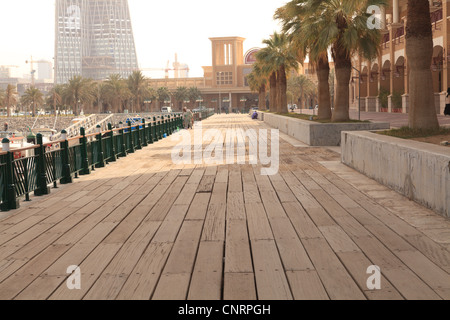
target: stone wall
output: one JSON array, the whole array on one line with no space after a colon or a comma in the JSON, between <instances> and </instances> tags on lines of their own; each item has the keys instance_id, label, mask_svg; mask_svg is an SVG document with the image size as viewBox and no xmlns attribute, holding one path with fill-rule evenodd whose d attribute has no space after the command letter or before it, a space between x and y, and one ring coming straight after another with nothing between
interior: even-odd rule
<instances>
[{"instance_id":1,"label":"stone wall","mask_svg":"<svg viewBox=\"0 0 450 320\"><path fill-rule=\"evenodd\" d=\"M385 136L369 132L342 132L342 162L382 184L391 188L413 200L445 216L450 218L450 148L424 143Z\"/></svg>"},{"instance_id":2,"label":"stone wall","mask_svg":"<svg viewBox=\"0 0 450 320\"><path fill-rule=\"evenodd\" d=\"M390 129L389 123L330 123L324 124L298 119L266 113L264 115L264 122L274 128L278 129L282 132L291 136L311 146L339 146L341 143L341 132L344 131L379 130L386 129Z\"/></svg>"}]
</instances>

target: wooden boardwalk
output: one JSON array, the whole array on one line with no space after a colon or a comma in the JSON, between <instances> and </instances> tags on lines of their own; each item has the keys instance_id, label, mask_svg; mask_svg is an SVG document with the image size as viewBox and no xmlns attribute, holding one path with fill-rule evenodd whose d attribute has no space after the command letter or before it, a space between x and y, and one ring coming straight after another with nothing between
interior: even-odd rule
<instances>
[{"instance_id":1,"label":"wooden boardwalk","mask_svg":"<svg viewBox=\"0 0 450 320\"><path fill-rule=\"evenodd\" d=\"M166 139L59 189L42 198L36 198L21 209L0 216L0 299L143 299L244 300L263 299L450 299L450 221L342 165L338 154L325 148L310 148L281 134L279 174L272 176L261 176L259 165L173 165L170 152L177 141ZM246 115L213 116L202 124L204 128L235 129L265 129L265 124L251 121ZM372 265L380 266L382 275L381 290L369 290L367 286L367 268ZM66 284L68 277L67 268L73 265L79 266L81 271L81 290L69 290Z\"/></svg>"}]
</instances>

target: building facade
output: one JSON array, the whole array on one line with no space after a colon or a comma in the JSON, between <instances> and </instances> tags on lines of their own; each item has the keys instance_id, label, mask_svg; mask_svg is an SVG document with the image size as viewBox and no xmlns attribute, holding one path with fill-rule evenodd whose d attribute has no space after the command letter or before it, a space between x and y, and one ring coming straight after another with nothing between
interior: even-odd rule
<instances>
[{"instance_id":1,"label":"building facade","mask_svg":"<svg viewBox=\"0 0 450 320\"><path fill-rule=\"evenodd\" d=\"M56 0L55 23L55 83L60 84L68 82L74 76L79 75L96 80L103 80L112 74L119 74L127 78L133 71L138 69L138 65L130 14L127 0Z\"/></svg>"},{"instance_id":2,"label":"building facade","mask_svg":"<svg viewBox=\"0 0 450 320\"><path fill-rule=\"evenodd\" d=\"M210 38L212 49L212 65L203 67L205 77L201 78L150 79L148 84L155 89L165 87L173 92L179 87L196 87L201 91L203 101L200 103L211 108L215 108L217 112L226 112L241 111L247 108L251 105L258 105L257 96L250 89L246 80L247 75L251 73L255 60L252 58L258 49L249 50L244 56L244 43L245 39L240 37L222 37L218 38ZM170 101L176 112L180 109L180 102L174 101ZM155 111L160 107L154 101L151 105L152 110Z\"/></svg>"},{"instance_id":3,"label":"building facade","mask_svg":"<svg viewBox=\"0 0 450 320\"><path fill-rule=\"evenodd\" d=\"M409 71L408 58L405 52L405 33L407 17L407 0L390 0L390 5L381 10L381 23L383 38L381 45L381 55L373 61L368 61L359 57L354 58L353 64L361 73L361 77L354 71L350 87L350 98L351 108L358 109L360 103L362 111L381 112L408 113L409 107ZM432 70L435 95L435 106L437 114L443 114L447 89L450 87L449 78L450 55L449 50L449 14L447 1L430 1L431 17L433 33L433 47Z\"/></svg>"},{"instance_id":4,"label":"building facade","mask_svg":"<svg viewBox=\"0 0 450 320\"><path fill-rule=\"evenodd\" d=\"M49 80L53 79L53 66L51 62L49 61L39 61L37 64L37 80Z\"/></svg>"}]
</instances>

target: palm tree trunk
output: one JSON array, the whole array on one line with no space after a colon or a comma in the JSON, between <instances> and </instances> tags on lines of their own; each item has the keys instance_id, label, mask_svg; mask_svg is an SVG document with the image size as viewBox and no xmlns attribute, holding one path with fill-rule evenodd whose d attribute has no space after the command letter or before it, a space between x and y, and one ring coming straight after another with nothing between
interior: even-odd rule
<instances>
[{"instance_id":1,"label":"palm tree trunk","mask_svg":"<svg viewBox=\"0 0 450 320\"><path fill-rule=\"evenodd\" d=\"M431 68L431 63L433 51L432 28L431 24L429 2L428 0L408 0L408 8L406 32L406 54L408 58L409 70L409 124L410 128L419 129L431 129L439 127L434 100L434 92Z\"/></svg>"},{"instance_id":2,"label":"palm tree trunk","mask_svg":"<svg viewBox=\"0 0 450 320\"><path fill-rule=\"evenodd\" d=\"M8 118L11 117L11 110L10 105L8 101L8 99L6 103L7 112L7 116Z\"/></svg>"},{"instance_id":3,"label":"palm tree trunk","mask_svg":"<svg viewBox=\"0 0 450 320\"><path fill-rule=\"evenodd\" d=\"M330 70L327 53L320 58L317 65L318 87L318 95L319 103L318 118L321 120L331 119L332 115L331 108L331 98L330 93L329 78Z\"/></svg>"},{"instance_id":4,"label":"palm tree trunk","mask_svg":"<svg viewBox=\"0 0 450 320\"><path fill-rule=\"evenodd\" d=\"M335 72L337 83L337 87L335 104L335 108L332 117L332 122L344 122L350 120L349 111L349 85L351 76L351 72L352 68L351 59L346 50L338 44L333 47L332 51L335 64Z\"/></svg>"},{"instance_id":5,"label":"palm tree trunk","mask_svg":"<svg viewBox=\"0 0 450 320\"><path fill-rule=\"evenodd\" d=\"M270 95L269 99L270 101L269 110L272 112L277 112L277 76L275 72L273 72L270 77Z\"/></svg>"},{"instance_id":6,"label":"palm tree trunk","mask_svg":"<svg viewBox=\"0 0 450 320\"><path fill-rule=\"evenodd\" d=\"M258 106L259 110L265 111L266 109L266 85L264 84L260 87L259 92L259 99Z\"/></svg>"},{"instance_id":7,"label":"palm tree trunk","mask_svg":"<svg viewBox=\"0 0 450 320\"><path fill-rule=\"evenodd\" d=\"M278 101L277 106L277 112L280 113L288 113L287 102L287 81L285 69L284 65L282 65L277 72L277 97Z\"/></svg>"}]
</instances>

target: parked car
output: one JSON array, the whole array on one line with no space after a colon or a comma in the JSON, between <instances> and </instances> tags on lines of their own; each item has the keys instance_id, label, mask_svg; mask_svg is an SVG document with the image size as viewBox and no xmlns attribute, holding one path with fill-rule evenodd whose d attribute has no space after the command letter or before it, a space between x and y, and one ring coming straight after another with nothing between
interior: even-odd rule
<instances>
[{"instance_id":1,"label":"parked car","mask_svg":"<svg viewBox=\"0 0 450 320\"><path fill-rule=\"evenodd\" d=\"M161 110L162 113L171 113L173 112L171 107L163 107Z\"/></svg>"}]
</instances>

